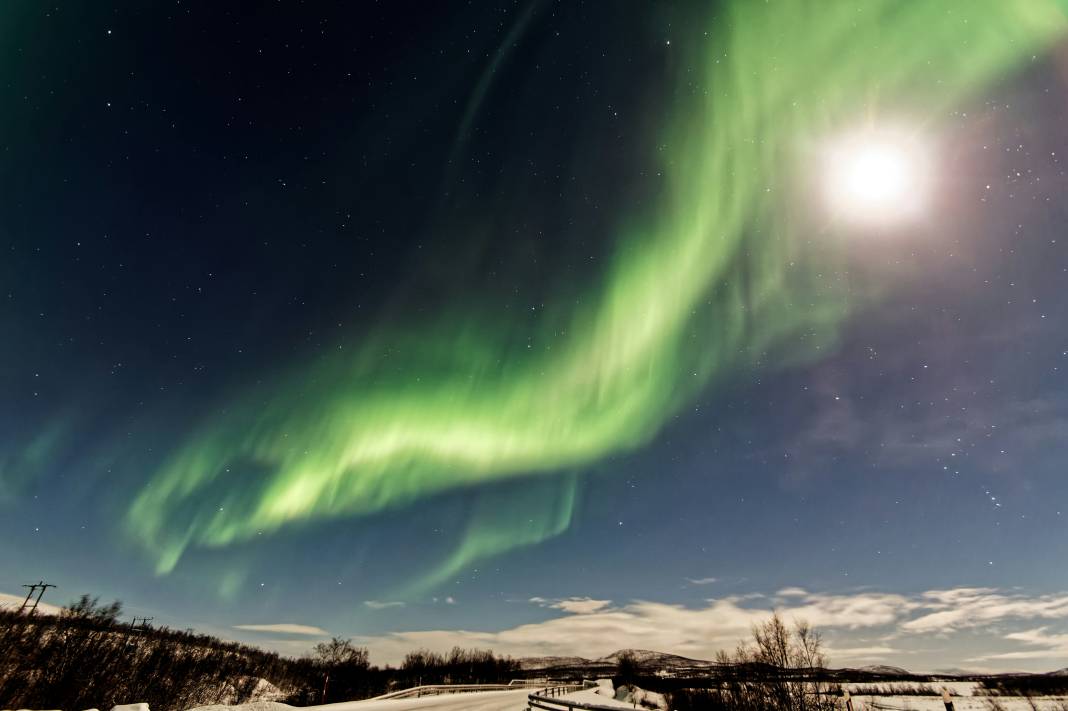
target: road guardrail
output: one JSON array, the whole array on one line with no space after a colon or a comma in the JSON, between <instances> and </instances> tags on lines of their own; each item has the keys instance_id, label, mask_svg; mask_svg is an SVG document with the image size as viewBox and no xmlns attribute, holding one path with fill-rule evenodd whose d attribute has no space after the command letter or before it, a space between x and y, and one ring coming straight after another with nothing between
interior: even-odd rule
<instances>
[{"instance_id":1,"label":"road guardrail","mask_svg":"<svg viewBox=\"0 0 1068 711\"><path fill-rule=\"evenodd\" d=\"M585 703L566 698L563 695L583 689L584 685L569 685L563 686L549 687L539 693L533 693L528 696L528 711L618 711L618 707L611 707Z\"/></svg>"}]
</instances>

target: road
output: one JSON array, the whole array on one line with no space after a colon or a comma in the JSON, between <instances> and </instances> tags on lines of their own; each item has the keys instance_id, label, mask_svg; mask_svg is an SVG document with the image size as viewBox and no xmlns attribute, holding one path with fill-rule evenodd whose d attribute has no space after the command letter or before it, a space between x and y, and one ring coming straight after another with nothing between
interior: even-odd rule
<instances>
[{"instance_id":1,"label":"road","mask_svg":"<svg viewBox=\"0 0 1068 711\"><path fill-rule=\"evenodd\" d=\"M527 698L534 689L521 689L514 691L500 691L437 695L414 699L346 702L302 709L302 711L374 711L525 711Z\"/></svg>"},{"instance_id":2,"label":"road","mask_svg":"<svg viewBox=\"0 0 1068 711\"><path fill-rule=\"evenodd\" d=\"M515 690L448 694L409 699L373 700L355 701L305 707L295 707L273 702L255 702L234 706L218 705L199 707L188 711L526 711L528 694L539 690L532 688L524 688ZM569 693L566 697L583 703L612 708L631 709L632 705L598 695L593 688Z\"/></svg>"}]
</instances>

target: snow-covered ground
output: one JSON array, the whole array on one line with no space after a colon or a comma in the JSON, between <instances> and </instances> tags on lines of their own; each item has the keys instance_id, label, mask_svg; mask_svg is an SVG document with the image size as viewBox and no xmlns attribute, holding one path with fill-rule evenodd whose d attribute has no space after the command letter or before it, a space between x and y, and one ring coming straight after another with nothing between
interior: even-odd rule
<instances>
[{"instance_id":1,"label":"snow-covered ground","mask_svg":"<svg viewBox=\"0 0 1068 711\"><path fill-rule=\"evenodd\" d=\"M526 711L528 695L538 690L529 688L505 691L446 694L411 699L367 700L298 708L272 702L256 702L235 706L216 705L199 707L188 711L501 711ZM610 680L607 685L566 694L566 698L589 704L622 709L633 709L635 705L629 700L615 700Z\"/></svg>"},{"instance_id":2,"label":"snow-covered ground","mask_svg":"<svg viewBox=\"0 0 1068 711\"><path fill-rule=\"evenodd\" d=\"M299 711L415 711L420 710L437 711L524 711L527 707L526 700L532 689L520 689L512 691L480 692L436 695L412 699L370 700L338 703L319 706L300 707ZM204 706L189 711L294 711L296 707L270 702L255 702L248 704L233 706Z\"/></svg>"},{"instance_id":3,"label":"snow-covered ground","mask_svg":"<svg viewBox=\"0 0 1068 711\"><path fill-rule=\"evenodd\" d=\"M972 681L942 680L927 682L899 681L889 681L865 683L844 683L843 685L853 696L866 696L871 689L909 689L917 687L923 687L931 689L934 694L940 694L944 688L954 696L969 697L975 695L977 689L982 689L980 682Z\"/></svg>"},{"instance_id":4,"label":"snow-covered ground","mask_svg":"<svg viewBox=\"0 0 1068 711\"><path fill-rule=\"evenodd\" d=\"M853 697L855 711L945 711L944 703L940 695L944 689L950 692L955 711L995 711L999 708L1005 711L1034 711L1035 707L1041 711L1068 711L1068 697L1033 697L1034 707L1026 697L1001 696L993 697L982 695L983 686L978 682L970 681L947 680L926 682L892 681L869 683L843 683ZM894 695L869 694L872 689L909 689L922 686L934 692L927 697L908 694Z\"/></svg>"},{"instance_id":5,"label":"snow-covered ground","mask_svg":"<svg viewBox=\"0 0 1068 711\"><path fill-rule=\"evenodd\" d=\"M201 706L188 710L191 711L291 711L294 707L281 703L269 701L256 701L237 705L217 704Z\"/></svg>"},{"instance_id":6,"label":"snow-covered ground","mask_svg":"<svg viewBox=\"0 0 1068 711\"><path fill-rule=\"evenodd\" d=\"M358 701L299 708L273 702L257 702L236 706L204 706L189 711L513 711L526 711L527 696L534 690L528 688L506 691L447 694L411 699ZM944 687L951 690L955 711L1068 711L1068 697L1039 697L1033 698L972 696L979 686L976 682L934 682L923 684L940 693ZM915 687L915 682L884 682L875 684L847 684L853 699L854 711L946 711L941 696L889 695L866 695L871 687ZM618 700L609 682L601 687L574 692L565 697L584 703L611 708L634 709L631 696ZM658 695L638 690L640 699L647 693L651 702L662 701Z\"/></svg>"},{"instance_id":7,"label":"snow-covered ground","mask_svg":"<svg viewBox=\"0 0 1068 711\"><path fill-rule=\"evenodd\" d=\"M994 711L999 708L1008 711L1032 711L1036 708L1040 711L1068 711L1068 697L1034 697L1030 700L1023 697L990 697L977 696L973 697L956 697L952 699L955 711ZM862 696L853 698L855 711L946 711L941 697L920 696ZM991 704L996 701L997 707Z\"/></svg>"},{"instance_id":8,"label":"snow-covered ground","mask_svg":"<svg viewBox=\"0 0 1068 711\"><path fill-rule=\"evenodd\" d=\"M295 707L271 701L261 701L232 706L212 705L193 708L189 711L526 711L527 697L534 690L525 688L516 690L449 694L410 699L374 700L357 701L307 707ZM1034 697L992 697L972 694L980 687L976 682L933 682L926 685L940 692L944 687L957 695L952 696L955 711L1068 711L1068 696ZM870 695L863 693L871 687L916 686L910 682L887 682L876 684L846 684L852 695L854 711L946 711L941 696L891 695ZM566 698L588 704L609 708L632 709L634 691L624 687L617 692L608 680L601 680L599 687L566 694ZM667 709L661 695L637 689L637 700L658 703L662 709ZM145 703L113 707L112 711L150 711Z\"/></svg>"}]
</instances>

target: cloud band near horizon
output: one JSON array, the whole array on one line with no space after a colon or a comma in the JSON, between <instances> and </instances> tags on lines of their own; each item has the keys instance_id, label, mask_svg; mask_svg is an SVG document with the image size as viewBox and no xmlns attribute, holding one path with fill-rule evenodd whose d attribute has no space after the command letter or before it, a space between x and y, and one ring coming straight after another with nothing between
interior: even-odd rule
<instances>
[{"instance_id":1,"label":"cloud band near horizon","mask_svg":"<svg viewBox=\"0 0 1068 711\"><path fill-rule=\"evenodd\" d=\"M414 630L354 638L369 648L376 663L395 663L408 651L419 647L443 652L455 646L488 648L509 656L579 656L596 660L622 648L647 649L710 660L719 649L732 650L750 635L751 628L777 610L787 621L804 619L826 634L831 665L839 667L891 662L918 671L932 671L965 665L977 672L1027 668L1044 672L1068 655L1068 591L1040 595L973 586L905 594L865 590L843 593L814 593L792 586L770 595L754 594L710 598L703 607L638 600L623 604L577 596L559 599L536 597L523 602L563 613L550 619L495 631L463 630Z\"/></svg>"}]
</instances>

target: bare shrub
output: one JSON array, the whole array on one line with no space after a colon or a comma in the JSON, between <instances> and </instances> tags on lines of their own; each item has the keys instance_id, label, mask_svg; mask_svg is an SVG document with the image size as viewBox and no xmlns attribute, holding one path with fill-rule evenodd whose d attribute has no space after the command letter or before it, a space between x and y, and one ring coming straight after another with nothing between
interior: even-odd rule
<instances>
[{"instance_id":1,"label":"bare shrub","mask_svg":"<svg viewBox=\"0 0 1068 711\"><path fill-rule=\"evenodd\" d=\"M840 686L825 681L824 674L826 663L821 635L805 621L798 621L790 628L777 613L764 623L753 627L751 644L741 644L733 654L721 650L716 659L723 671L717 685L707 689L686 689L673 692L670 696L671 707L680 711L691 709L729 709L741 711L831 711L839 706Z\"/></svg>"}]
</instances>

